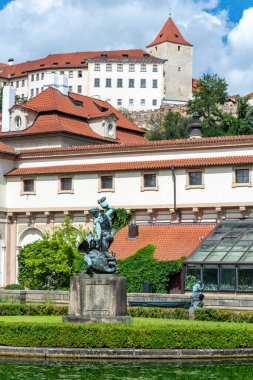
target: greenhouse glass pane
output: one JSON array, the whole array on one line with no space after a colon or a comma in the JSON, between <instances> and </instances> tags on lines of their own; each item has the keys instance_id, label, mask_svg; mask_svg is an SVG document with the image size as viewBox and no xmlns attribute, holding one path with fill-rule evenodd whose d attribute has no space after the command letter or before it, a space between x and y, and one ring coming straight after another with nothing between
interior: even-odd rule
<instances>
[{"instance_id":1,"label":"greenhouse glass pane","mask_svg":"<svg viewBox=\"0 0 253 380\"><path fill-rule=\"evenodd\" d=\"M224 262L237 262L244 253L244 251L235 251L231 252L230 250L230 253L225 257L223 259Z\"/></svg>"},{"instance_id":2,"label":"greenhouse glass pane","mask_svg":"<svg viewBox=\"0 0 253 380\"><path fill-rule=\"evenodd\" d=\"M253 251L249 251L244 258L243 258L239 261L246 262L253 262Z\"/></svg>"},{"instance_id":3,"label":"greenhouse glass pane","mask_svg":"<svg viewBox=\"0 0 253 380\"><path fill-rule=\"evenodd\" d=\"M242 237L240 238L242 239L248 240L246 239L251 240L252 240L253 243L253 230L249 230L245 233L244 233Z\"/></svg>"},{"instance_id":4,"label":"greenhouse glass pane","mask_svg":"<svg viewBox=\"0 0 253 380\"><path fill-rule=\"evenodd\" d=\"M213 291L218 289L218 267L214 266L216 267L205 266L203 269L203 278L204 290L213 290Z\"/></svg>"},{"instance_id":5,"label":"greenhouse glass pane","mask_svg":"<svg viewBox=\"0 0 253 380\"><path fill-rule=\"evenodd\" d=\"M192 290L194 283L195 285L197 281L201 280L201 266L199 265L187 265L186 270L186 284L185 289L190 290Z\"/></svg>"},{"instance_id":6,"label":"greenhouse glass pane","mask_svg":"<svg viewBox=\"0 0 253 380\"><path fill-rule=\"evenodd\" d=\"M211 240L207 240L201 244L201 250L204 251L209 251L209 252L216 246L218 242L216 241Z\"/></svg>"},{"instance_id":7,"label":"greenhouse glass pane","mask_svg":"<svg viewBox=\"0 0 253 380\"><path fill-rule=\"evenodd\" d=\"M203 261L205 258L209 253L208 251L202 251L201 249L196 251L195 251L192 256L188 258L188 261Z\"/></svg>"},{"instance_id":8,"label":"greenhouse glass pane","mask_svg":"<svg viewBox=\"0 0 253 380\"><path fill-rule=\"evenodd\" d=\"M222 260L226 253L227 252L221 251L216 251L212 253L211 252L210 256L205 259L206 262L218 262Z\"/></svg>"},{"instance_id":9,"label":"greenhouse glass pane","mask_svg":"<svg viewBox=\"0 0 253 380\"><path fill-rule=\"evenodd\" d=\"M226 238L237 238L241 235L242 231L230 231L232 232L228 232L226 235Z\"/></svg>"},{"instance_id":10,"label":"greenhouse glass pane","mask_svg":"<svg viewBox=\"0 0 253 380\"><path fill-rule=\"evenodd\" d=\"M220 270L220 290L235 290L236 281L235 270L235 266L222 266Z\"/></svg>"},{"instance_id":11,"label":"greenhouse glass pane","mask_svg":"<svg viewBox=\"0 0 253 380\"><path fill-rule=\"evenodd\" d=\"M253 289L253 269L252 267L240 266L238 268L238 290L248 291L252 291Z\"/></svg>"},{"instance_id":12,"label":"greenhouse glass pane","mask_svg":"<svg viewBox=\"0 0 253 380\"><path fill-rule=\"evenodd\" d=\"M236 243L236 240L234 239L224 239L215 247L214 251L226 251L226 252L230 250L232 246Z\"/></svg>"},{"instance_id":13,"label":"greenhouse glass pane","mask_svg":"<svg viewBox=\"0 0 253 380\"><path fill-rule=\"evenodd\" d=\"M211 237L213 239L219 240L226 235L227 231L216 231L216 233L215 231Z\"/></svg>"},{"instance_id":14,"label":"greenhouse glass pane","mask_svg":"<svg viewBox=\"0 0 253 380\"><path fill-rule=\"evenodd\" d=\"M243 251L247 250L247 249L252 243L251 241L245 240L239 240L233 247L232 249L231 247L231 251Z\"/></svg>"}]
</instances>

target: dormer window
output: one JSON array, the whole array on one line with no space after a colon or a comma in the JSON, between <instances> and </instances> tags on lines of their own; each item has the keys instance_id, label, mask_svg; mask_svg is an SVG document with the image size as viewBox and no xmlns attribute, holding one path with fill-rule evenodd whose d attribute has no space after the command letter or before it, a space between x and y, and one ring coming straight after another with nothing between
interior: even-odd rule
<instances>
[{"instance_id":1,"label":"dormer window","mask_svg":"<svg viewBox=\"0 0 253 380\"><path fill-rule=\"evenodd\" d=\"M15 127L18 129L20 129L22 125L22 120L20 116L17 116L15 119Z\"/></svg>"},{"instance_id":2,"label":"dormer window","mask_svg":"<svg viewBox=\"0 0 253 380\"><path fill-rule=\"evenodd\" d=\"M123 59L124 58L128 58L128 54L122 54Z\"/></svg>"},{"instance_id":3,"label":"dormer window","mask_svg":"<svg viewBox=\"0 0 253 380\"><path fill-rule=\"evenodd\" d=\"M180 37L176 34L173 35L177 38Z\"/></svg>"},{"instance_id":4,"label":"dormer window","mask_svg":"<svg viewBox=\"0 0 253 380\"><path fill-rule=\"evenodd\" d=\"M107 128L108 137L112 137L110 138L114 137L114 125L111 123L109 123L107 127Z\"/></svg>"},{"instance_id":5,"label":"dormer window","mask_svg":"<svg viewBox=\"0 0 253 380\"><path fill-rule=\"evenodd\" d=\"M107 54L101 54L102 59L103 58L107 58Z\"/></svg>"}]
</instances>

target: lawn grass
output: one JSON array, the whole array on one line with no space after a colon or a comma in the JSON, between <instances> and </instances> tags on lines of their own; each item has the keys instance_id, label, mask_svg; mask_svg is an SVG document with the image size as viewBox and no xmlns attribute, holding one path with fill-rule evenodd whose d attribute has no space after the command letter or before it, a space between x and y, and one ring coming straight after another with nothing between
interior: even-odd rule
<instances>
[{"instance_id":1,"label":"lawn grass","mask_svg":"<svg viewBox=\"0 0 253 380\"><path fill-rule=\"evenodd\" d=\"M186 320L171 319L145 318L133 318L133 322L130 326L141 328L153 328L160 327L164 328L166 327L171 328L175 327L184 329L197 328L204 328L209 329L230 328L234 328L238 329L238 325L242 327L246 327L248 331L249 330L253 330L253 324L243 323L239 324L235 322L216 322L208 321ZM66 324L68 322L62 322L62 316L51 316L0 316L0 322L15 323L62 323ZM120 324L120 326L125 326L124 324Z\"/></svg>"}]
</instances>

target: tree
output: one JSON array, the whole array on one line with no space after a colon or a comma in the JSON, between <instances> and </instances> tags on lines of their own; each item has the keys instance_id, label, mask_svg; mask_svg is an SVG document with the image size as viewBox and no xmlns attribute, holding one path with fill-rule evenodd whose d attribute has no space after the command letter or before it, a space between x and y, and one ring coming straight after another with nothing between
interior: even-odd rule
<instances>
[{"instance_id":1,"label":"tree","mask_svg":"<svg viewBox=\"0 0 253 380\"><path fill-rule=\"evenodd\" d=\"M228 86L224 78L220 78L217 74L204 74L200 79L197 85L197 92L195 92L192 99L188 101L187 106L188 110L187 111L190 115L197 111L203 120L203 127L216 127L222 117L222 112L220 106L226 102L228 98L227 88Z\"/></svg>"},{"instance_id":2,"label":"tree","mask_svg":"<svg viewBox=\"0 0 253 380\"><path fill-rule=\"evenodd\" d=\"M19 270L19 283L25 287L31 289L42 289L46 290L68 288L69 284L70 276L81 272L85 266L83 256L77 252L77 243L86 236L86 232L82 228L76 229L72 226L68 216L60 227L55 227L51 235L47 233L43 235L42 239L28 245L22 248L18 256Z\"/></svg>"},{"instance_id":3,"label":"tree","mask_svg":"<svg viewBox=\"0 0 253 380\"><path fill-rule=\"evenodd\" d=\"M178 112L169 111L162 122L161 115L157 114L154 117L152 114L150 121L152 128L147 132L146 136L148 139L153 141L156 140L174 139L187 138L189 133L187 128L191 120L190 118L183 116Z\"/></svg>"}]
</instances>

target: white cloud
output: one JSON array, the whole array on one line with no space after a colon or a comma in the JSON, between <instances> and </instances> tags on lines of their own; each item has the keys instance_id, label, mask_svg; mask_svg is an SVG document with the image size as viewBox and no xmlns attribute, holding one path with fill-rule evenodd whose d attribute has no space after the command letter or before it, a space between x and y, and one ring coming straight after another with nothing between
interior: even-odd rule
<instances>
[{"instance_id":1,"label":"white cloud","mask_svg":"<svg viewBox=\"0 0 253 380\"><path fill-rule=\"evenodd\" d=\"M6 62L9 57L13 57L17 62L39 58L51 53L77 51L100 50L126 48L143 48L152 41L162 27L168 17L171 7L172 17L187 40L194 44L193 67L193 74L196 78L206 71L213 71L226 78L230 86L230 92L244 94L253 90L253 79L251 75L253 68L253 42L251 38L253 31L253 8L246 9L238 25L231 25L226 11L217 11L219 0L159 0L159 7L156 0L42 0L13 0L5 8L0 11L0 23L1 27L0 42L0 61Z\"/></svg>"}]
</instances>

